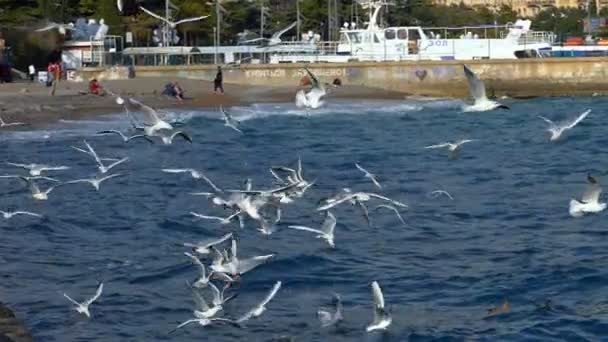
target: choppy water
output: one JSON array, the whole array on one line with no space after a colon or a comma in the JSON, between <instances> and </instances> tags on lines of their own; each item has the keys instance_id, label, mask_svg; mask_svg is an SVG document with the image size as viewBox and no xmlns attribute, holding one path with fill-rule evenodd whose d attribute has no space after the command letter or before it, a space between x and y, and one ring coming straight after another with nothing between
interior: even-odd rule
<instances>
[{"instance_id":1,"label":"choppy water","mask_svg":"<svg viewBox=\"0 0 608 342\"><path fill-rule=\"evenodd\" d=\"M125 145L117 138L92 136L99 129L127 127L120 114L78 122L63 122L45 131L2 133L0 160L70 165L72 170L52 174L65 181L90 175L96 170L88 157L69 148L86 138L103 157L130 157L130 162L118 168L130 175L104 183L99 194L83 184L55 189L48 202L34 202L19 182L3 180L0 209L25 209L45 214L44 220L22 217L0 221L0 298L15 308L39 341L241 341L267 341L292 336L298 341L431 341L486 340L599 341L608 335L608 301L606 297L608 254L606 213L575 219L568 217L568 201L584 190L586 173L605 174L607 98L562 98L510 101L511 112L459 113L460 102L448 101L332 103L307 118L290 104L233 108L234 115L243 119L244 137L224 127L212 110L175 113L195 139L192 146L180 141L171 146L150 145L144 142ZM202 169L223 188L239 188L246 177L251 177L255 188L270 188L272 180L268 171L270 165L293 165L301 155L307 177L318 181L301 200L284 208L282 227L291 224L317 226L323 218L313 211L318 200L347 186L358 191L375 189L353 166L357 161L375 173L384 186L383 194L410 204L405 212L406 228L387 212L371 214L376 227L369 229L355 207L344 206L337 208L336 248L332 249L309 233L283 229L268 237L261 236L250 223L245 230L191 219L190 211L222 215L202 198L192 197L187 192L209 190L205 185L184 176L162 174L162 167L192 167ZM198 270L184 257L182 244L232 231L238 235L240 256L277 253L275 260L243 276L239 297L228 305L223 315L235 317L252 307L278 279L284 285L263 316L242 330L227 326L200 327L193 325L168 336L174 325L191 317L193 302L184 281L195 279ZM365 327L372 319L370 281L379 280L394 320L387 333L366 334ZM591 115L561 142L549 144L544 122L537 115L563 119L587 108L593 108ZM315 315L319 306L330 303L332 291L343 295L345 320L337 328L321 329ZM63 291L80 300L93 294L100 280L106 282L103 297L91 307L92 321L72 311ZM423 150L426 145L462 138L480 139L464 147L460 160L450 161L444 152ZM508 314L486 318L486 309L508 299L513 309ZM440 188L449 191L455 199L430 199L426 193ZM534 303L552 299L553 310L539 310ZM3 164L2 173L11 174L19 171Z\"/></svg>"}]
</instances>

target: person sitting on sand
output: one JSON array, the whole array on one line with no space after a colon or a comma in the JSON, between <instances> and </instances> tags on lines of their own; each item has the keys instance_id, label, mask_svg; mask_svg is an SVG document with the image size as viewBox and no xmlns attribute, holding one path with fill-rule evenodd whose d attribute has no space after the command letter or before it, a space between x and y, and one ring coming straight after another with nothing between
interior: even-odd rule
<instances>
[{"instance_id":1,"label":"person sitting on sand","mask_svg":"<svg viewBox=\"0 0 608 342\"><path fill-rule=\"evenodd\" d=\"M173 86L174 95L177 100L182 101L183 99L184 92L178 82L175 82Z\"/></svg>"},{"instance_id":2,"label":"person sitting on sand","mask_svg":"<svg viewBox=\"0 0 608 342\"><path fill-rule=\"evenodd\" d=\"M105 95L105 92L102 85L94 78L89 83L89 94L98 95L96 96L101 96Z\"/></svg>"},{"instance_id":3,"label":"person sitting on sand","mask_svg":"<svg viewBox=\"0 0 608 342\"><path fill-rule=\"evenodd\" d=\"M173 82L168 82L164 87L164 89L161 94L165 96L172 97L176 96L175 95L174 91L175 91Z\"/></svg>"}]
</instances>

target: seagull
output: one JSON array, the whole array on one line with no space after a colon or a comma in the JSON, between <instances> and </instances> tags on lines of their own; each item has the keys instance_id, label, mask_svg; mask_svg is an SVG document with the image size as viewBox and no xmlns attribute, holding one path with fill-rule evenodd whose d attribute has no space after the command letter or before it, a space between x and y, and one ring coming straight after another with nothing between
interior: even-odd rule
<instances>
[{"instance_id":1,"label":"seagull","mask_svg":"<svg viewBox=\"0 0 608 342\"><path fill-rule=\"evenodd\" d=\"M24 180L28 185L34 199L39 200L48 200L48 196L57 186L61 185L61 184L49 187L45 191L41 191L37 184L31 179L33 178L25 177L20 177L20 179Z\"/></svg>"},{"instance_id":2,"label":"seagull","mask_svg":"<svg viewBox=\"0 0 608 342\"><path fill-rule=\"evenodd\" d=\"M468 83L471 96L474 100L474 105L467 105L463 107L463 111L468 112L480 112L493 110L498 108L503 109L509 109L509 107L498 102L488 99L486 95L486 91L484 83L475 74L467 65L464 65L464 73L466 77Z\"/></svg>"},{"instance_id":3,"label":"seagull","mask_svg":"<svg viewBox=\"0 0 608 342\"><path fill-rule=\"evenodd\" d=\"M276 231L276 227L279 222L280 222L281 218L281 209L278 205L276 208L276 213L274 222L272 224L267 221L266 219L262 218L260 221L260 227L257 229L264 235L270 235Z\"/></svg>"},{"instance_id":4,"label":"seagull","mask_svg":"<svg viewBox=\"0 0 608 342\"><path fill-rule=\"evenodd\" d=\"M345 191L331 198L325 200L323 205L318 208L317 207L317 211L324 211L332 208L338 205L348 201L352 204L356 204L369 201L373 198L385 201L391 203L396 206L401 207L407 208L407 205L384 196L373 193L363 192L351 192L350 189L344 189Z\"/></svg>"},{"instance_id":5,"label":"seagull","mask_svg":"<svg viewBox=\"0 0 608 342\"><path fill-rule=\"evenodd\" d=\"M223 115L225 123L224 125L242 134L245 134L237 127L240 123L240 122L232 117L232 115L225 111L223 107L224 106L220 106L220 110Z\"/></svg>"},{"instance_id":6,"label":"seagull","mask_svg":"<svg viewBox=\"0 0 608 342\"><path fill-rule=\"evenodd\" d=\"M123 0L117 0L117 8L120 13L122 13L124 7Z\"/></svg>"},{"instance_id":7,"label":"seagull","mask_svg":"<svg viewBox=\"0 0 608 342\"><path fill-rule=\"evenodd\" d=\"M175 22L168 20L164 17L156 14L152 12L141 6L139 8L143 11L151 16L156 18L162 21L167 23L170 27L171 29L175 29L178 25L185 23L199 21L205 19L210 16L202 16L183 19L176 22Z\"/></svg>"},{"instance_id":8,"label":"seagull","mask_svg":"<svg viewBox=\"0 0 608 342\"><path fill-rule=\"evenodd\" d=\"M210 306L205 299L199 292L196 288L192 288L192 292L193 294L196 307L193 312L194 316L198 319L208 319L214 317L217 313L223 309L221 306Z\"/></svg>"},{"instance_id":9,"label":"seagull","mask_svg":"<svg viewBox=\"0 0 608 342\"><path fill-rule=\"evenodd\" d=\"M39 32L49 31L54 29L58 29L59 33L62 35L66 35L67 31L65 30L75 30L74 25L73 23L66 24L62 24L51 22L44 27L36 30L34 31Z\"/></svg>"},{"instance_id":10,"label":"seagull","mask_svg":"<svg viewBox=\"0 0 608 342\"><path fill-rule=\"evenodd\" d=\"M374 304L374 318L372 323L366 327L366 331L369 332L376 330L384 330L388 328L392 322L392 318L390 314L385 308L385 303L383 295L380 287L377 281L373 281L371 285L372 289L372 293Z\"/></svg>"},{"instance_id":11,"label":"seagull","mask_svg":"<svg viewBox=\"0 0 608 342\"><path fill-rule=\"evenodd\" d=\"M274 33L271 37L272 38L267 38L261 37L241 42L243 44L245 44L260 41L264 41L266 42L266 46L274 46L279 44L283 41L280 38L283 34L294 28L297 24L297 21L294 21L293 23L281 30Z\"/></svg>"},{"instance_id":12,"label":"seagull","mask_svg":"<svg viewBox=\"0 0 608 342\"><path fill-rule=\"evenodd\" d=\"M450 159L456 159L458 156L461 146L467 143L477 141L477 139L464 139L454 142L446 142L434 145L430 145L425 147L425 149L431 149L448 148L449 155Z\"/></svg>"},{"instance_id":13,"label":"seagull","mask_svg":"<svg viewBox=\"0 0 608 342\"><path fill-rule=\"evenodd\" d=\"M95 190L99 192L101 183L109 179L121 176L123 176L123 174L113 174L101 178L81 179L66 182L65 184L87 183L91 184L95 189Z\"/></svg>"},{"instance_id":14,"label":"seagull","mask_svg":"<svg viewBox=\"0 0 608 342\"><path fill-rule=\"evenodd\" d=\"M154 136L157 131L162 130L173 130L173 126L160 118L157 111L150 107L132 98L129 98L129 103L133 104L143 110L144 116L144 131L146 135L150 136Z\"/></svg>"},{"instance_id":15,"label":"seagull","mask_svg":"<svg viewBox=\"0 0 608 342\"><path fill-rule=\"evenodd\" d=\"M8 127L13 126L27 125L25 124L27 123L19 122L13 122L9 123L5 122L0 116L0 128Z\"/></svg>"},{"instance_id":16,"label":"seagull","mask_svg":"<svg viewBox=\"0 0 608 342\"><path fill-rule=\"evenodd\" d=\"M550 141L555 141L559 139L564 132L573 128L589 115L592 109L588 109L577 116L574 120L568 120L561 122L557 124L550 120L542 116L538 116L540 118L549 124L549 128L547 129L551 134Z\"/></svg>"},{"instance_id":17,"label":"seagull","mask_svg":"<svg viewBox=\"0 0 608 342\"><path fill-rule=\"evenodd\" d=\"M191 137L186 133L182 131L176 131L169 135L164 135L156 133L152 136L160 137L164 145L171 145L173 142L174 138L178 137L178 136L191 143L193 142Z\"/></svg>"},{"instance_id":18,"label":"seagull","mask_svg":"<svg viewBox=\"0 0 608 342\"><path fill-rule=\"evenodd\" d=\"M178 325L176 328L169 332L169 334L171 334L183 327L192 323L197 323L202 326L207 326L215 322L234 324L235 324L232 320L221 318L194 318L186 321Z\"/></svg>"},{"instance_id":19,"label":"seagull","mask_svg":"<svg viewBox=\"0 0 608 342\"><path fill-rule=\"evenodd\" d=\"M267 310L266 306L275 296L281 287L282 283L281 281L277 281L264 300L257 305L248 312L236 320L236 323L241 323L246 321L252 318L256 318L260 316Z\"/></svg>"},{"instance_id":20,"label":"seagull","mask_svg":"<svg viewBox=\"0 0 608 342\"><path fill-rule=\"evenodd\" d=\"M251 258L245 259L238 259L237 255L237 251L236 240L232 239L231 258L228 260L215 260L213 264L211 265L211 269L216 272L223 273L234 276L241 275L265 263L269 260L274 257L274 254L265 255L261 256L256 256Z\"/></svg>"},{"instance_id":21,"label":"seagull","mask_svg":"<svg viewBox=\"0 0 608 342\"><path fill-rule=\"evenodd\" d=\"M204 240L194 244L188 243L184 243L184 246L187 247L193 248L193 251L197 253L203 255L207 255L211 253L210 249L211 247L222 243L232 237L232 233L229 233L219 238L215 238Z\"/></svg>"},{"instance_id":22,"label":"seagull","mask_svg":"<svg viewBox=\"0 0 608 342\"><path fill-rule=\"evenodd\" d=\"M393 211L401 222L405 225L407 224L399 212L398 209L393 206L384 204L382 204L375 207L374 210L375 211L383 208L386 209Z\"/></svg>"},{"instance_id":23,"label":"seagull","mask_svg":"<svg viewBox=\"0 0 608 342\"><path fill-rule=\"evenodd\" d=\"M574 199L570 199L569 212L572 217L580 217L588 213L598 213L606 209L607 204L605 203L599 202L599 198L602 191L602 188L597 179L590 175L587 175L587 180L589 184L586 190L583 194L580 201Z\"/></svg>"},{"instance_id":24,"label":"seagull","mask_svg":"<svg viewBox=\"0 0 608 342\"><path fill-rule=\"evenodd\" d=\"M434 190L429 193L429 197L434 198L435 198L439 197L443 195L447 197L451 200L453 200L453 198L450 193L444 190Z\"/></svg>"},{"instance_id":25,"label":"seagull","mask_svg":"<svg viewBox=\"0 0 608 342\"><path fill-rule=\"evenodd\" d=\"M83 150L79 148L73 147L75 149L81 152L86 153L94 158L97 164L97 166L101 174L105 174L107 173L113 168L129 160L129 158L127 157L123 158L112 163L106 166L99 157L96 152L89 143L85 140L84 143L88 150L88 151Z\"/></svg>"},{"instance_id":26,"label":"seagull","mask_svg":"<svg viewBox=\"0 0 608 342\"><path fill-rule=\"evenodd\" d=\"M103 289L103 283L100 283L98 287L95 295L91 298L87 300L82 303L77 302L66 294L64 292L64 297L65 297L71 302L76 305L75 310L79 313L83 314L89 318L91 317L89 310L89 306L94 302L101 296Z\"/></svg>"},{"instance_id":27,"label":"seagull","mask_svg":"<svg viewBox=\"0 0 608 342\"><path fill-rule=\"evenodd\" d=\"M213 272L209 272L208 276L204 265L200 260L199 258L189 253L185 252L184 255L185 255L191 259L193 263L199 267L200 267L200 276L192 285L192 287L199 288L204 288L208 286L210 280L212 275L213 275Z\"/></svg>"},{"instance_id":28,"label":"seagull","mask_svg":"<svg viewBox=\"0 0 608 342\"><path fill-rule=\"evenodd\" d=\"M42 217L42 215L36 213L25 211L16 211L12 212L2 211L0 209L0 214L2 214L3 218L6 219L10 219L17 215L25 215L37 217Z\"/></svg>"},{"instance_id":29,"label":"seagull","mask_svg":"<svg viewBox=\"0 0 608 342\"><path fill-rule=\"evenodd\" d=\"M335 325L343 320L343 312L342 314L343 308L341 298L339 294L334 294L335 307L335 311L331 312L322 308L317 311L317 315L322 327L324 328Z\"/></svg>"},{"instance_id":30,"label":"seagull","mask_svg":"<svg viewBox=\"0 0 608 342\"><path fill-rule=\"evenodd\" d=\"M64 166L52 166L41 164L22 164L7 162L6 164L13 166L22 168L28 170L31 176L40 176L42 172L49 171L59 171L66 170L70 169L70 167Z\"/></svg>"},{"instance_id":31,"label":"seagull","mask_svg":"<svg viewBox=\"0 0 608 342\"><path fill-rule=\"evenodd\" d=\"M320 107L325 103L321 100L327 93L325 87L319 80L308 68L304 68L308 75L310 79L312 88L307 92L301 89L296 94L296 104L297 108L316 109Z\"/></svg>"},{"instance_id":32,"label":"seagull","mask_svg":"<svg viewBox=\"0 0 608 342\"><path fill-rule=\"evenodd\" d=\"M202 171L200 171L190 168L186 168L182 169L163 169L160 171L167 173L190 173L191 177L195 179L202 179L208 183L216 192L223 192L220 188L215 185Z\"/></svg>"},{"instance_id":33,"label":"seagull","mask_svg":"<svg viewBox=\"0 0 608 342\"><path fill-rule=\"evenodd\" d=\"M153 141L147 136L143 134L140 134L131 136L127 136L123 133L119 131L115 130L105 130L95 133L98 135L109 135L113 134L117 135L121 137L124 143L127 143L135 139L144 139L151 143L153 143Z\"/></svg>"},{"instance_id":34,"label":"seagull","mask_svg":"<svg viewBox=\"0 0 608 342\"><path fill-rule=\"evenodd\" d=\"M364 177L369 178L374 184L377 188L382 189L382 187L375 177L375 175L371 173L362 167L357 163L355 163L355 165L360 171L364 173Z\"/></svg>"},{"instance_id":35,"label":"seagull","mask_svg":"<svg viewBox=\"0 0 608 342\"><path fill-rule=\"evenodd\" d=\"M335 216L331 212L327 211L326 218L322 224L320 229L315 229L304 226L290 225L289 224L288 228L299 230L312 232L317 234L319 234L315 237L325 239L332 248L336 247L335 246L334 239L334 233L335 227L337 222Z\"/></svg>"},{"instance_id":36,"label":"seagull","mask_svg":"<svg viewBox=\"0 0 608 342\"><path fill-rule=\"evenodd\" d=\"M222 225L225 225L230 223L237 215L241 214L240 210L239 212L233 214L225 218L223 217L213 216L209 216L201 214L194 212L190 212L190 214L200 219L213 220L219 221Z\"/></svg>"}]
</instances>

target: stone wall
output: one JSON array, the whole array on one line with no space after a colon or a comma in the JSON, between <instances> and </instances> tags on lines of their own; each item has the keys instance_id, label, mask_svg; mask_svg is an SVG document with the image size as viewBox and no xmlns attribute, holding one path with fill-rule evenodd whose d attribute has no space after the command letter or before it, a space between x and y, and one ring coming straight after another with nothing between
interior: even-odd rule
<instances>
[{"instance_id":1,"label":"stone wall","mask_svg":"<svg viewBox=\"0 0 608 342\"><path fill-rule=\"evenodd\" d=\"M500 60L482 60L465 62L486 82L489 95L501 96L505 95L522 97L531 96L576 95L599 93L608 93L608 58L550 58L544 59ZM355 63L339 64L313 64L308 67L324 81L330 82L335 78L340 78L345 85L360 85L418 95L460 97L468 96L468 90L463 72L463 61L421 61L412 62ZM238 67L228 67L224 69L224 82L249 85L296 86L303 73L302 64L256 65L249 64ZM137 77L155 77L200 79L211 81L215 77L216 67L211 65L191 66L136 67ZM77 72L76 79L87 80L94 77L101 79L121 79L126 77L126 68L114 68L110 69L88 68Z\"/></svg>"}]
</instances>

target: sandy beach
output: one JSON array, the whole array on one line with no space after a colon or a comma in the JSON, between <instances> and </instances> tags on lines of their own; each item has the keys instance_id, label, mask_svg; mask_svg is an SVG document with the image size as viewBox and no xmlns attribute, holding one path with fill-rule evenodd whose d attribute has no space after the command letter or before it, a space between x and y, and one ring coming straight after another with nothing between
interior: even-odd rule
<instances>
[{"instance_id":1,"label":"sandy beach","mask_svg":"<svg viewBox=\"0 0 608 342\"><path fill-rule=\"evenodd\" d=\"M248 86L226 83L224 96L213 94L212 82L189 79L141 78L127 80L114 80L101 82L105 88L121 95L134 97L155 108L163 109L174 108L209 108L223 106L247 105L253 103L292 102L298 88L297 84L291 87ZM119 112L121 109L111 96L82 95L87 89L87 84L63 81L59 83L54 97L49 95L50 88L38 83L20 82L5 84L0 84L0 114L6 122L18 121L27 123L32 126L43 126L61 119L68 120L75 120L96 115ZM402 99L407 95L403 93L365 87L345 85L332 91L328 98L342 99L347 98L370 99ZM170 81L178 81L185 91L185 101L180 101L161 95L164 85Z\"/></svg>"}]
</instances>

